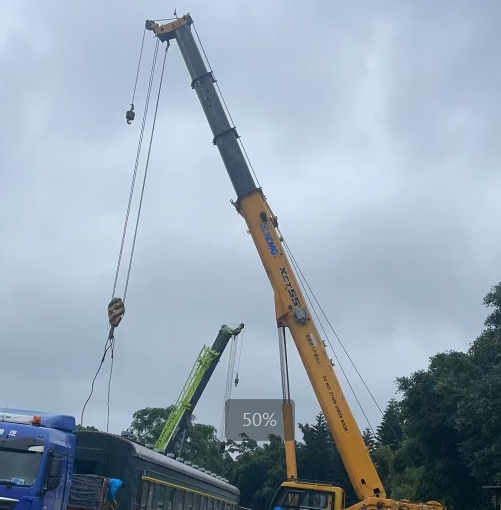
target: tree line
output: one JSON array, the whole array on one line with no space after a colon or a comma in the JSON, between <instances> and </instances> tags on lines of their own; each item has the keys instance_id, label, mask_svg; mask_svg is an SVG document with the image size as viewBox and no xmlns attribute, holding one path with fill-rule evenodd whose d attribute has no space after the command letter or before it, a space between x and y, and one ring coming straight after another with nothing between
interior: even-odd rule
<instances>
[{"instance_id":1,"label":"tree line","mask_svg":"<svg viewBox=\"0 0 501 510\"><path fill-rule=\"evenodd\" d=\"M491 288L482 303L491 309L484 323L484 328L466 352L450 351L437 354L430 359L428 367L396 380L398 399L389 400L377 430L365 429L363 435L389 497L418 501L437 500L447 505L450 510L486 510L492 508L488 497L481 487L501 485L501 283ZM244 436L240 442L227 441L223 451L214 426L198 423L193 419L189 427L188 438L182 453L183 458L224 476L241 490L241 506L257 509L263 508L276 486L285 476L285 454L281 437L271 435L266 443L258 443ZM296 442L298 473L299 478L329 482L343 487L347 494L347 506L356 502L356 497L323 415L319 413L312 424L298 424L302 438ZM129 430L143 443L155 443L171 410L171 406L166 408L147 408L135 412Z\"/></svg>"}]
</instances>

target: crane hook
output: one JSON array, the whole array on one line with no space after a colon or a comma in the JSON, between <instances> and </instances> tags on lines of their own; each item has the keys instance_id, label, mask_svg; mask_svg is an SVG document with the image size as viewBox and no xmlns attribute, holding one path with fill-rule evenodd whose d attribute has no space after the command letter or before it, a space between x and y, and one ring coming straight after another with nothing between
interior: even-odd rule
<instances>
[{"instance_id":1,"label":"crane hook","mask_svg":"<svg viewBox=\"0 0 501 510\"><path fill-rule=\"evenodd\" d=\"M134 107L134 104L131 104L131 108L126 113L126 119L128 125L129 123L129 126L134 119L135 117Z\"/></svg>"}]
</instances>

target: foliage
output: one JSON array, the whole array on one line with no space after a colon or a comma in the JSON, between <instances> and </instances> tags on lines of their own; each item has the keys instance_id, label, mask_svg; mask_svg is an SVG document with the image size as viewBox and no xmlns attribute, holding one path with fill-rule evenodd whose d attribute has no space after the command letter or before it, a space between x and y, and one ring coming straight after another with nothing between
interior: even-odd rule
<instances>
[{"instance_id":1,"label":"foliage","mask_svg":"<svg viewBox=\"0 0 501 510\"><path fill-rule=\"evenodd\" d=\"M501 283L491 288L483 301L485 305L494 309L485 320L485 328L466 352L451 351L437 354L431 358L428 368L397 379L397 386L402 400L390 402L377 433L378 445L373 452L373 458L377 464L387 490L393 498L403 497L415 500L438 499L454 510L483 510L490 507L486 502L480 487L487 485L501 485L501 363ZM392 429L400 428L402 440L393 442L387 430L390 424Z\"/></svg>"},{"instance_id":2,"label":"foliage","mask_svg":"<svg viewBox=\"0 0 501 510\"><path fill-rule=\"evenodd\" d=\"M145 444L155 444L161 433L168 418L174 407L173 405L166 408L148 407L137 411L133 414L133 418L129 431L141 442Z\"/></svg>"},{"instance_id":3,"label":"foliage","mask_svg":"<svg viewBox=\"0 0 501 510\"><path fill-rule=\"evenodd\" d=\"M91 431L98 431L100 430L93 426L84 426L77 424L75 430L78 431L86 430Z\"/></svg>"}]
</instances>

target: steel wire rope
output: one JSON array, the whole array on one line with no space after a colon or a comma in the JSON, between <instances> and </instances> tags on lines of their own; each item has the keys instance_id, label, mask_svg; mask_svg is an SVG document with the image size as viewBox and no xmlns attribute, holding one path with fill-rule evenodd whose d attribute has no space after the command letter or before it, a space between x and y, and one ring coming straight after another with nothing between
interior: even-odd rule
<instances>
[{"instance_id":1,"label":"steel wire rope","mask_svg":"<svg viewBox=\"0 0 501 510\"><path fill-rule=\"evenodd\" d=\"M253 167L244 145L240 137L239 136L238 141L243 150L244 155L258 186L261 187L259 180L255 171ZM233 126L235 126L235 124L221 90L217 81L214 79L215 86L218 92L227 114ZM214 76L209 60L194 23L192 25L194 30L201 49L207 63L209 70L212 74Z\"/></svg>"},{"instance_id":2,"label":"steel wire rope","mask_svg":"<svg viewBox=\"0 0 501 510\"><path fill-rule=\"evenodd\" d=\"M145 36L146 32L146 26L143 31L140 53L138 64L135 81L132 97L131 104L132 107L134 103L134 102L137 85L138 81L139 73L142 57L144 45Z\"/></svg>"},{"instance_id":3,"label":"steel wire rope","mask_svg":"<svg viewBox=\"0 0 501 510\"><path fill-rule=\"evenodd\" d=\"M164 72L167 53L169 47L169 43L167 43L163 61L162 69L160 77L157 97L149 144L148 151L143 180L135 227L133 240L125 285L123 303L125 304L128 287L135 248L144 194L145 187L149 165L152 145L155 129L159 103L163 81ZM111 366L108 384L107 419L107 433L109 426L110 397L113 366L114 344L114 336L111 342ZM158 54L158 38L157 40L155 56Z\"/></svg>"},{"instance_id":4,"label":"steel wire rope","mask_svg":"<svg viewBox=\"0 0 501 510\"><path fill-rule=\"evenodd\" d=\"M154 135L162 86L167 53L170 46L169 42L167 41L160 78L158 91L155 108L147 156L139 204L131 251L124 292L123 302L125 303L130 279L130 276L133 259L137 237L138 229L142 207L147 176L148 172L152 146ZM157 46L158 44L158 38L157 40Z\"/></svg>"},{"instance_id":5,"label":"steel wire rope","mask_svg":"<svg viewBox=\"0 0 501 510\"><path fill-rule=\"evenodd\" d=\"M141 151L145 125L149 109L149 104L156 65L158 53L158 49L159 41L157 40L152 64L143 117L139 140L128 203L118 260L113 287L112 298L114 297L116 289L125 240L130 212ZM111 381L113 368L114 348L114 336L107 339L99 366L92 381L90 393L82 409L80 426L83 426L83 418L86 407L93 395L95 382L104 363L107 354L111 349L111 362L110 375L108 383L107 416L107 433L109 429L109 406L111 387ZM142 55L144 40L144 31L140 57L141 60ZM135 85L133 97L135 93L136 87ZM139 71L140 62L137 67ZM136 77L136 85L137 83L137 75Z\"/></svg>"},{"instance_id":6,"label":"steel wire rope","mask_svg":"<svg viewBox=\"0 0 501 510\"><path fill-rule=\"evenodd\" d=\"M224 440L224 433L226 418L226 403L229 399L232 391L233 377L235 365L236 349L236 337L234 337L231 344L230 349L226 381L224 394L223 399L223 404L221 413L220 426L218 436L221 442Z\"/></svg>"},{"instance_id":7,"label":"steel wire rope","mask_svg":"<svg viewBox=\"0 0 501 510\"><path fill-rule=\"evenodd\" d=\"M300 276L300 283L323 331L331 349L347 381L372 432L376 434L362 407L337 356L329 337L327 334L314 305L309 296L310 292L312 297L339 343L366 389L382 416L384 416L384 413L357 367L331 323L311 288L293 254L285 240L282 241L290 258L296 270ZM402 438L398 436L390 424L388 424L391 431L397 441L401 441ZM281 238L284 239L281 233L278 229ZM302 282L304 279L304 285ZM306 286L308 290L304 287Z\"/></svg>"},{"instance_id":8,"label":"steel wire rope","mask_svg":"<svg viewBox=\"0 0 501 510\"><path fill-rule=\"evenodd\" d=\"M147 94L140 133L133 174L131 186L125 219L121 243L118 260L115 277L111 299L115 296L123 252L128 225L129 216L134 192L137 173L142 148L142 144L147 116L148 115L150 98L158 54L159 40L157 39L154 53Z\"/></svg>"},{"instance_id":9,"label":"steel wire rope","mask_svg":"<svg viewBox=\"0 0 501 510\"><path fill-rule=\"evenodd\" d=\"M128 287L135 248L144 194L150 159L152 144L154 135L163 81L167 52L170 46L168 42L164 54L164 56L158 90L151 132L150 137L147 157L140 198L136 220L134 234L126 279L123 299L123 303L125 304ZM114 343L114 337L111 343L111 364L110 375L108 383L108 394L107 410L108 412L107 431L108 433L109 421L109 411L110 409L109 400L111 389L111 384L113 365ZM158 38L157 40L155 56L155 60L158 53Z\"/></svg>"},{"instance_id":10,"label":"steel wire rope","mask_svg":"<svg viewBox=\"0 0 501 510\"><path fill-rule=\"evenodd\" d=\"M311 299L308 291L303 283L304 277L285 240L282 241L293 266L299 277L299 282L301 286L323 332L330 346L334 356L358 405L372 432L374 433L374 430L356 393L331 343L316 309ZM281 232L279 236L283 239Z\"/></svg>"}]
</instances>

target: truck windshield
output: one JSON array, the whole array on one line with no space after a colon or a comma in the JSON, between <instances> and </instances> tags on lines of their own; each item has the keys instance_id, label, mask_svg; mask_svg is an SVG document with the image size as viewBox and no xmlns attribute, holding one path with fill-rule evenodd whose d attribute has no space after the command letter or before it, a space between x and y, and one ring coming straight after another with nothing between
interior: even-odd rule
<instances>
[{"instance_id":1,"label":"truck windshield","mask_svg":"<svg viewBox=\"0 0 501 510\"><path fill-rule=\"evenodd\" d=\"M42 456L42 452L37 452L0 447L0 484L10 484L18 486L32 486L38 474Z\"/></svg>"}]
</instances>

